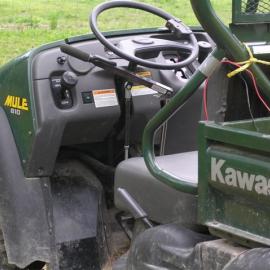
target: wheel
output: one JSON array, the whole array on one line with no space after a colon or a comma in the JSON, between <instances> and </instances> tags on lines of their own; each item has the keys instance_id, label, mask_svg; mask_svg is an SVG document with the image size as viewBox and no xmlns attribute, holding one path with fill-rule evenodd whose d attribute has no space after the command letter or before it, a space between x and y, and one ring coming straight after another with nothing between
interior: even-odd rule
<instances>
[{"instance_id":1,"label":"wheel","mask_svg":"<svg viewBox=\"0 0 270 270\"><path fill-rule=\"evenodd\" d=\"M241 254L235 258L226 265L223 270L243 270L241 269L248 270L255 270L253 269L260 270L269 270L270 260L270 249L268 248L255 248L247 251Z\"/></svg>"}]
</instances>

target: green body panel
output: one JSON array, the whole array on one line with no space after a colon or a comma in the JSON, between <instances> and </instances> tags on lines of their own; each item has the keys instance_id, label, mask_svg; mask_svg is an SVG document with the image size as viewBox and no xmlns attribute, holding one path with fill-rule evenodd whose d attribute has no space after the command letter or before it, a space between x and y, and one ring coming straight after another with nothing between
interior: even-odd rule
<instances>
[{"instance_id":1,"label":"green body panel","mask_svg":"<svg viewBox=\"0 0 270 270\"><path fill-rule=\"evenodd\" d=\"M243 42L260 42L264 41L269 42L270 40L269 26L270 20L270 3L262 2L258 0L233 0L232 13L232 23L230 26L231 31ZM264 54L259 56L264 58Z\"/></svg>"},{"instance_id":2,"label":"green body panel","mask_svg":"<svg viewBox=\"0 0 270 270\"><path fill-rule=\"evenodd\" d=\"M257 131L252 121L244 121L228 123L221 125L213 123L200 123L199 175L199 207L198 212L199 222L212 228L213 233L222 237L236 236L240 239L246 239L238 242L250 246L254 246L254 242L270 246L270 233L268 229L270 225L270 165L270 118L256 120L256 127L260 130Z\"/></svg>"},{"instance_id":3,"label":"green body panel","mask_svg":"<svg viewBox=\"0 0 270 270\"><path fill-rule=\"evenodd\" d=\"M243 42L269 42L270 40L269 24L253 24L249 25L245 24L238 25L240 24L231 24L230 27L231 31ZM259 58L265 58L265 55L260 55Z\"/></svg>"},{"instance_id":4,"label":"green body panel","mask_svg":"<svg viewBox=\"0 0 270 270\"><path fill-rule=\"evenodd\" d=\"M0 71L0 104L4 109L10 123L12 130L18 149L21 160L24 165L27 163L30 154L35 132L35 128L36 124L35 119L36 119L35 110L33 99L31 93L32 86L28 71L29 71L29 55L25 55L14 60L8 64L3 67ZM22 110L18 110L5 105L5 102L8 96L20 97L20 99L25 98L27 101L28 111ZM17 106L15 103L13 105Z\"/></svg>"},{"instance_id":5,"label":"green body panel","mask_svg":"<svg viewBox=\"0 0 270 270\"><path fill-rule=\"evenodd\" d=\"M0 104L5 110L12 130L26 178L28 173L26 173L29 161L30 161L34 145L38 130L37 117L33 87L32 72L32 65L34 57L41 52L48 49L56 47L64 43L64 41L60 41L48 44L32 50L8 63L0 68ZM21 110L20 115L13 114L10 107L5 106L5 102L8 95L27 99L29 111L25 111Z\"/></svg>"},{"instance_id":6,"label":"green body panel","mask_svg":"<svg viewBox=\"0 0 270 270\"><path fill-rule=\"evenodd\" d=\"M184 103L196 90L206 77L198 70L184 88L158 113L155 116L148 124L145 129L143 139L144 158L147 166L152 175L162 182L172 187L184 192L196 194L197 190L196 186L187 184L184 179L179 179L165 171L157 165L155 161L153 141L155 133L161 125L169 119ZM229 28L222 23L215 13L209 0L190 0L195 14L202 26L216 43L218 47L217 51L220 56L214 56L220 61L225 54L230 59L240 61L246 61L249 57L247 51L243 43L233 34ZM265 96L270 100L270 83L267 77L258 65L254 64L251 68L257 80L257 82Z\"/></svg>"}]
</instances>

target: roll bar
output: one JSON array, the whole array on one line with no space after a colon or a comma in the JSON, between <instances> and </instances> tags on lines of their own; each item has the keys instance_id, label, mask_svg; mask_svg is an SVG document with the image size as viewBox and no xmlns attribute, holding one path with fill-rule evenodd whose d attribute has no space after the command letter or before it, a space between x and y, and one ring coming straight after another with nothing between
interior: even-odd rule
<instances>
[{"instance_id":1,"label":"roll bar","mask_svg":"<svg viewBox=\"0 0 270 270\"><path fill-rule=\"evenodd\" d=\"M212 6L209 0L191 0L191 4L194 12L201 25L204 29L216 43L218 48L224 50L227 57L235 61L244 61L249 59L249 55L244 45L230 30L218 17L214 11ZM267 98L270 102L270 84L269 80L261 70L257 64L252 64L251 69L256 79L258 85L263 93Z\"/></svg>"},{"instance_id":2,"label":"roll bar","mask_svg":"<svg viewBox=\"0 0 270 270\"><path fill-rule=\"evenodd\" d=\"M200 86L212 73L217 61L220 61L226 55L227 57L236 61L243 61L248 60L249 56L245 46L241 42L217 16L212 7L210 0L191 0L192 7L197 18L204 29L217 44L217 48L204 62L184 87L177 93L173 99L154 116L148 123L144 131L143 140L143 153L145 162L148 169L152 175L165 184L185 193L196 194L198 193L198 187L195 183L190 183L185 179L181 179L160 168L156 162L154 150L154 136L158 129L176 113ZM253 64L251 68L257 80L258 85L265 96L270 100L270 84L268 79L257 65Z\"/></svg>"},{"instance_id":3,"label":"roll bar","mask_svg":"<svg viewBox=\"0 0 270 270\"><path fill-rule=\"evenodd\" d=\"M157 179L165 184L183 192L193 194L197 194L198 184L190 183L185 179L181 179L173 175L159 167L155 160L154 143L153 143L155 134L162 124L171 118L181 107L196 91L204 81L213 71L216 67L219 62L224 56L223 51L219 50L215 50L204 62L187 83L170 101L170 102L159 111L148 123L144 131L143 138L143 153L145 162L148 169Z\"/></svg>"}]
</instances>

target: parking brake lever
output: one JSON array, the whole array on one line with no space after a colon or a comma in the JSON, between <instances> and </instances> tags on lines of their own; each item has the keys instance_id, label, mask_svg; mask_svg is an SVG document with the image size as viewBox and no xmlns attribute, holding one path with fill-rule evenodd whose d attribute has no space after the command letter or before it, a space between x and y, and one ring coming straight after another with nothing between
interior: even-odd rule
<instances>
[{"instance_id":1,"label":"parking brake lever","mask_svg":"<svg viewBox=\"0 0 270 270\"><path fill-rule=\"evenodd\" d=\"M85 62L89 62L105 70L107 70L116 75L124 78L128 81L142 85L143 85L157 92L160 97L168 98L172 96L173 92L172 88L155 81L149 78L139 76L136 74L125 69L121 67L118 67L116 63L100 56L96 55L89 54L81 50L69 45L65 44L60 46L60 50L64 53L81 60Z\"/></svg>"}]
</instances>

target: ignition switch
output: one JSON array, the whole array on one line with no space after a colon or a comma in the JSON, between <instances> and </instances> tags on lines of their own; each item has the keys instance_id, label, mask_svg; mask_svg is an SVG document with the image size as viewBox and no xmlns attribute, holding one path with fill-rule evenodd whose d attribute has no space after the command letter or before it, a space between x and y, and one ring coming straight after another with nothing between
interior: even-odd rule
<instances>
[{"instance_id":1,"label":"ignition switch","mask_svg":"<svg viewBox=\"0 0 270 270\"><path fill-rule=\"evenodd\" d=\"M78 78L76 74L70 71L67 71L63 73L61 77L52 77L51 80L52 90L55 102L57 106L61 109L67 109L72 107L73 105L73 101L71 91L76 85L78 81Z\"/></svg>"}]
</instances>

